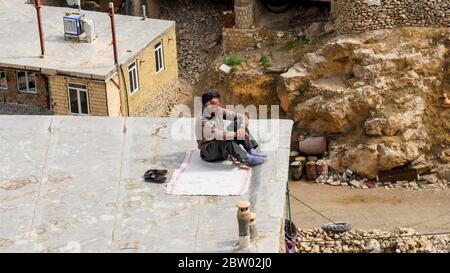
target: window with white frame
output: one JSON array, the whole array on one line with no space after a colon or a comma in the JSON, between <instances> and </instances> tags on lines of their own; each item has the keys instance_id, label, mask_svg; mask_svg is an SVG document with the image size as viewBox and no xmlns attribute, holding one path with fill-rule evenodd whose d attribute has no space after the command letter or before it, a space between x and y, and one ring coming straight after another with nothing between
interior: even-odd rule
<instances>
[{"instance_id":1,"label":"window with white frame","mask_svg":"<svg viewBox=\"0 0 450 273\"><path fill-rule=\"evenodd\" d=\"M130 83L130 89L131 95L139 89L139 87L138 71L137 68L136 61L133 62L133 63L128 66L129 75Z\"/></svg>"},{"instance_id":2,"label":"window with white frame","mask_svg":"<svg viewBox=\"0 0 450 273\"><path fill-rule=\"evenodd\" d=\"M164 58L163 45L161 40L160 42L155 45L155 55L156 71L157 73L163 70L164 70L165 65L164 64Z\"/></svg>"},{"instance_id":3,"label":"window with white frame","mask_svg":"<svg viewBox=\"0 0 450 273\"><path fill-rule=\"evenodd\" d=\"M68 86L69 111L74 114L87 115L89 114L89 107L88 94L86 85L69 83Z\"/></svg>"},{"instance_id":4,"label":"window with white frame","mask_svg":"<svg viewBox=\"0 0 450 273\"><path fill-rule=\"evenodd\" d=\"M6 71L0 70L0 90L6 90L8 88L7 84Z\"/></svg>"},{"instance_id":5,"label":"window with white frame","mask_svg":"<svg viewBox=\"0 0 450 273\"><path fill-rule=\"evenodd\" d=\"M17 79L18 91L22 92L37 93L36 88L36 82L35 73L24 71L18 71L17 74Z\"/></svg>"}]
</instances>

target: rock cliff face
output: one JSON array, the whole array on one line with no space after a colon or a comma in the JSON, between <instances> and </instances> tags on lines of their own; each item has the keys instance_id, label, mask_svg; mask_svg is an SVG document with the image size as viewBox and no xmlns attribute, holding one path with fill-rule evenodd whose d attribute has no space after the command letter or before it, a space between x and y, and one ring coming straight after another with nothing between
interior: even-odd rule
<instances>
[{"instance_id":1,"label":"rock cliff face","mask_svg":"<svg viewBox=\"0 0 450 273\"><path fill-rule=\"evenodd\" d=\"M329 165L340 172L348 168L366 177L374 178L379 170L386 170L407 165L419 168L423 172L449 168L445 163L445 149L450 143L450 109L441 108L441 93L450 87L447 55L450 44L450 31L446 29L430 28L397 28L399 29L373 31L358 35L344 35L333 38L323 43L319 50L304 55L302 60L281 76L277 89L282 108L295 119L297 129L304 134L317 135L325 135L330 138L329 153ZM442 160L438 161L440 153Z\"/></svg>"}]
</instances>

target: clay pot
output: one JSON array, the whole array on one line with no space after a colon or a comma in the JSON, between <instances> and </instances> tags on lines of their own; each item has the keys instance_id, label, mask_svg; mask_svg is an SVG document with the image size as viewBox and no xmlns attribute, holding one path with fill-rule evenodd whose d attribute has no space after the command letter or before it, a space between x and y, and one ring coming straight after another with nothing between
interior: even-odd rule
<instances>
[{"instance_id":1,"label":"clay pot","mask_svg":"<svg viewBox=\"0 0 450 273\"><path fill-rule=\"evenodd\" d=\"M317 157L313 156L309 156L308 155L307 160L310 161L316 162L318 159Z\"/></svg>"},{"instance_id":2,"label":"clay pot","mask_svg":"<svg viewBox=\"0 0 450 273\"><path fill-rule=\"evenodd\" d=\"M291 151L290 154L290 163L294 162L296 157L298 157L298 153L299 154L297 151Z\"/></svg>"},{"instance_id":3,"label":"clay pot","mask_svg":"<svg viewBox=\"0 0 450 273\"><path fill-rule=\"evenodd\" d=\"M295 161L303 162L302 163L306 161L306 158L302 156L297 156L295 159Z\"/></svg>"},{"instance_id":4,"label":"clay pot","mask_svg":"<svg viewBox=\"0 0 450 273\"><path fill-rule=\"evenodd\" d=\"M316 167L317 175L319 176L323 175L324 176L328 176L328 167L327 162L322 160L318 160L316 163Z\"/></svg>"},{"instance_id":5,"label":"clay pot","mask_svg":"<svg viewBox=\"0 0 450 273\"><path fill-rule=\"evenodd\" d=\"M299 142L299 151L306 154L313 155L322 155L326 152L327 146L326 138L324 137L309 137Z\"/></svg>"},{"instance_id":6,"label":"clay pot","mask_svg":"<svg viewBox=\"0 0 450 273\"><path fill-rule=\"evenodd\" d=\"M291 174L291 178L294 180L300 180L302 175L303 167L303 163L299 161L294 161L290 166Z\"/></svg>"},{"instance_id":7,"label":"clay pot","mask_svg":"<svg viewBox=\"0 0 450 273\"><path fill-rule=\"evenodd\" d=\"M313 161L308 161L306 164L306 169L307 179L310 180L314 180L318 177L316 167L316 163Z\"/></svg>"}]
</instances>

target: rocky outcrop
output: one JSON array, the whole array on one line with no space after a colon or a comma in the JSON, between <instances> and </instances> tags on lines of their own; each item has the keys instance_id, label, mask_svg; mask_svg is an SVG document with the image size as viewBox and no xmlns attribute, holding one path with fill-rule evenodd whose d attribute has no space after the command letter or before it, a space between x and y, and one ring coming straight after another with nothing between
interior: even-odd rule
<instances>
[{"instance_id":1,"label":"rocky outcrop","mask_svg":"<svg viewBox=\"0 0 450 273\"><path fill-rule=\"evenodd\" d=\"M357 92L337 92L339 95L319 95L295 106L293 116L299 127L308 129L313 132L318 134L335 133L344 133L353 128L355 124L359 124L368 113L368 112L376 103L376 94L371 92L370 88L366 90L362 89Z\"/></svg>"},{"instance_id":2,"label":"rocky outcrop","mask_svg":"<svg viewBox=\"0 0 450 273\"><path fill-rule=\"evenodd\" d=\"M300 62L280 76L277 92L282 108L295 120L297 130L307 135L326 135L331 139L329 147L329 163L332 168L341 172L349 169L363 176L374 178L379 170L386 170L406 166L414 166L419 158L422 166L436 159L438 153L450 144L450 125L447 110L440 107L440 98L443 88L449 88L450 82L445 81L448 72L446 59L448 50L450 31L436 28L403 28L399 29L374 31L358 35L343 35L328 40L316 51L304 55Z\"/></svg>"},{"instance_id":3,"label":"rocky outcrop","mask_svg":"<svg viewBox=\"0 0 450 273\"><path fill-rule=\"evenodd\" d=\"M376 145L363 145L361 144L355 147L351 147L348 149L344 149L342 157L334 156L332 163L336 162L338 158L340 159L338 163L336 163L340 165L332 164L335 169L342 169L340 170L349 169L361 175L371 177L376 172L377 168L377 161L378 153Z\"/></svg>"}]
</instances>

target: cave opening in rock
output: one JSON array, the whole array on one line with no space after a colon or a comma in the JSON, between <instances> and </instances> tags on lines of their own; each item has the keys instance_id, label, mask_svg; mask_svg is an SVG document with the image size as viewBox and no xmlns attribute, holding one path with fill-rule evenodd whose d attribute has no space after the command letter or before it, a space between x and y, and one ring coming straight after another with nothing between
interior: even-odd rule
<instances>
[{"instance_id":1,"label":"cave opening in rock","mask_svg":"<svg viewBox=\"0 0 450 273\"><path fill-rule=\"evenodd\" d=\"M289 9L301 7L308 8L315 7L319 9L323 13L328 13L331 8L331 1L323 0L324 1L306 0L256 0L262 2L263 5L268 12L276 13L280 13L288 11Z\"/></svg>"},{"instance_id":2,"label":"cave opening in rock","mask_svg":"<svg viewBox=\"0 0 450 273\"><path fill-rule=\"evenodd\" d=\"M296 0L254 0L254 6L255 18L257 25L282 30L291 31L300 31L307 26L315 22L327 22L331 13L331 3L322 1Z\"/></svg>"}]
</instances>

